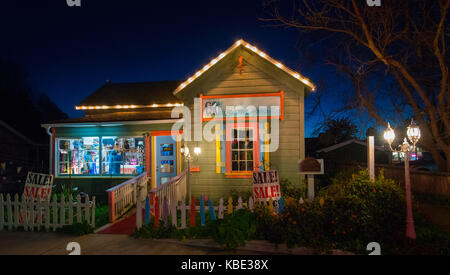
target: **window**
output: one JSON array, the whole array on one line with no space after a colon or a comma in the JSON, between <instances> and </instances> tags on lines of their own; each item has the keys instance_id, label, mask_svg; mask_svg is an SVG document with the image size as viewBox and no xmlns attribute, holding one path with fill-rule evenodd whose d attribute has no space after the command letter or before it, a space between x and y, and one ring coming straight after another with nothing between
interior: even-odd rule
<instances>
[{"instance_id":1,"label":"window","mask_svg":"<svg viewBox=\"0 0 450 275\"><path fill-rule=\"evenodd\" d=\"M227 124L226 155L226 174L246 174L248 177L248 174L258 169L259 163L259 147L257 122L248 122L244 123Z\"/></svg>"},{"instance_id":2,"label":"window","mask_svg":"<svg viewBox=\"0 0 450 275\"><path fill-rule=\"evenodd\" d=\"M160 169L161 173L173 173L174 171L174 161L172 160L162 160Z\"/></svg>"},{"instance_id":3,"label":"window","mask_svg":"<svg viewBox=\"0 0 450 275\"><path fill-rule=\"evenodd\" d=\"M174 146L173 144L160 144L160 156L173 156L174 152L173 150Z\"/></svg>"},{"instance_id":4,"label":"window","mask_svg":"<svg viewBox=\"0 0 450 275\"><path fill-rule=\"evenodd\" d=\"M70 139L57 139L57 160L58 164L57 169L58 175L99 175L99 137L82 137L84 138Z\"/></svg>"},{"instance_id":5,"label":"window","mask_svg":"<svg viewBox=\"0 0 450 275\"><path fill-rule=\"evenodd\" d=\"M232 134L231 157L232 155L231 163L232 161L231 170L233 172L238 172L253 171L254 155L253 131L252 129L246 128L238 128L232 130Z\"/></svg>"},{"instance_id":6,"label":"window","mask_svg":"<svg viewBox=\"0 0 450 275\"><path fill-rule=\"evenodd\" d=\"M144 170L145 161L144 138L136 137L102 137L102 170L104 175L134 175L141 174Z\"/></svg>"}]
</instances>

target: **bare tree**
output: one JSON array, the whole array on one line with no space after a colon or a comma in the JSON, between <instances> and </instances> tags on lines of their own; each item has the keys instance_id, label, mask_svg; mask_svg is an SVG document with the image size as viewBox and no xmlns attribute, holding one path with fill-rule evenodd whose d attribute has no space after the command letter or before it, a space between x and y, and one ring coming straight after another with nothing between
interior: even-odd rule
<instances>
[{"instance_id":1,"label":"bare tree","mask_svg":"<svg viewBox=\"0 0 450 275\"><path fill-rule=\"evenodd\" d=\"M276 25L295 28L310 35L325 34L328 45L332 45L336 57L331 62L352 79L355 93L355 102L364 107L370 115L380 123L386 122L383 110L377 107L375 98L377 94L373 80L377 76L392 82L396 89L391 95L393 106L399 114L403 114L409 110L419 122L425 138L422 143L432 154L437 164L444 170L450 171L450 94L449 59L448 50L450 30L448 23L448 15L450 0L382 0L382 7L369 7L365 0L292 0L288 1L266 0L265 4L270 8L270 15L263 19ZM290 6L286 8L287 1Z\"/></svg>"}]
</instances>

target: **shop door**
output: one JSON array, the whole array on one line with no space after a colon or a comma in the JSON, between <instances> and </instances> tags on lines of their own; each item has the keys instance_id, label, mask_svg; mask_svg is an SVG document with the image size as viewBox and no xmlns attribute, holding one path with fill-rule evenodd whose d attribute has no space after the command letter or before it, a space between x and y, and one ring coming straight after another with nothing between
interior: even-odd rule
<instances>
[{"instance_id":1,"label":"shop door","mask_svg":"<svg viewBox=\"0 0 450 275\"><path fill-rule=\"evenodd\" d=\"M177 142L173 140L172 136L156 136L156 144L157 148L156 157L156 185L159 186L170 180L173 177L177 176Z\"/></svg>"}]
</instances>

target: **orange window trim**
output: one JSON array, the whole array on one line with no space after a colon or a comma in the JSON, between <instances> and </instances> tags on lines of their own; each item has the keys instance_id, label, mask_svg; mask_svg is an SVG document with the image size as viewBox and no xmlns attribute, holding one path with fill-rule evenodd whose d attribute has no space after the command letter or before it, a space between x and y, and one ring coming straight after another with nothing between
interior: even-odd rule
<instances>
[{"instance_id":1,"label":"orange window trim","mask_svg":"<svg viewBox=\"0 0 450 275\"><path fill-rule=\"evenodd\" d=\"M200 93L200 108L201 122L209 121L214 120L226 120L226 118L209 118L204 119L203 116L203 99L209 99L230 98L236 98L257 97L261 97L280 96L280 108L281 116L267 117L265 118L272 119L277 119L284 120L284 92L282 89L280 92L276 93L265 93L249 94L227 95L204 96ZM256 118L252 117L250 118L246 118L246 120L254 119L258 119Z\"/></svg>"}]
</instances>

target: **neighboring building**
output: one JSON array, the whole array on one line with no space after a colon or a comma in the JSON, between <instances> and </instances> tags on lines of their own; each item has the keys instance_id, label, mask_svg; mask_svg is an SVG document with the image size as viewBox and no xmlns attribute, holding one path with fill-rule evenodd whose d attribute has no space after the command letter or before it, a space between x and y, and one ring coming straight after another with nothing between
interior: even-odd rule
<instances>
[{"instance_id":1,"label":"neighboring building","mask_svg":"<svg viewBox=\"0 0 450 275\"><path fill-rule=\"evenodd\" d=\"M201 154L193 159L190 178L193 196L203 194L214 199L228 195L231 190L250 191L252 171L272 169L278 170L281 178L286 178L298 185L302 178L297 169L298 160L305 158L304 123L304 99L315 87L310 81L246 42L240 40L184 82L170 81L135 83L106 84L80 103L76 109L85 111L85 117L54 122L43 125L51 134L52 161L50 165L51 171L56 177L56 182L71 183L92 194L102 195L106 188L122 182L143 172L148 172L153 189L181 173L185 166L181 151L182 145L187 146L192 153L195 146L201 148ZM186 123L190 122L192 139L198 126L212 125L219 131L212 141L182 141L182 135L190 132L172 131L174 125L180 119L170 117L174 106L186 106L193 116L184 118ZM237 117L246 116L243 120L230 123L214 114L221 110L225 112L227 106L269 106L269 112L263 114L259 108L249 114L237 111L230 114ZM268 135L258 135L264 130L271 132L268 118L280 119L279 128L279 148L274 152L265 152L269 142ZM270 106L279 108L272 113Z\"/></svg>"},{"instance_id":2,"label":"neighboring building","mask_svg":"<svg viewBox=\"0 0 450 275\"><path fill-rule=\"evenodd\" d=\"M39 144L31 140L3 121L0 121L0 192L13 194L22 192L26 175L28 171L41 172L46 172L48 156L48 145Z\"/></svg>"},{"instance_id":3,"label":"neighboring building","mask_svg":"<svg viewBox=\"0 0 450 275\"><path fill-rule=\"evenodd\" d=\"M356 139L352 139L326 148L323 148L316 151L315 156L320 159L324 159L329 161L352 162L367 163L367 145L366 141L361 141ZM375 146L375 162L378 164L389 164L391 161L390 155L391 153L390 151L386 151L383 147Z\"/></svg>"}]
</instances>

